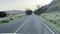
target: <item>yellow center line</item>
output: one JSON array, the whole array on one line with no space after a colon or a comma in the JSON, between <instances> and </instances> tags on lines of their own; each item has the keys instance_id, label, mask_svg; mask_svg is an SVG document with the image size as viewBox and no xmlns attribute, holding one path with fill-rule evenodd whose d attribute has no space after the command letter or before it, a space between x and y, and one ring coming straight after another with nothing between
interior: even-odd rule
<instances>
[{"instance_id":1,"label":"yellow center line","mask_svg":"<svg viewBox=\"0 0 60 34\"><path fill-rule=\"evenodd\" d=\"M17 32L27 23L28 19L24 22L26 23L24 23L13 33L16 34L16 32Z\"/></svg>"}]
</instances>

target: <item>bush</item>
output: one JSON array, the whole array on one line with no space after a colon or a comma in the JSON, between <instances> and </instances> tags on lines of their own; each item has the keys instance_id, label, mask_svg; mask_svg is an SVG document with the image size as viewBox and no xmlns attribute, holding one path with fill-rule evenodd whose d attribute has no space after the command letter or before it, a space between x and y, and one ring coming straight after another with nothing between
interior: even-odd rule
<instances>
[{"instance_id":1,"label":"bush","mask_svg":"<svg viewBox=\"0 0 60 34\"><path fill-rule=\"evenodd\" d=\"M22 16L17 16L20 17Z\"/></svg>"},{"instance_id":2,"label":"bush","mask_svg":"<svg viewBox=\"0 0 60 34\"><path fill-rule=\"evenodd\" d=\"M57 25L60 26L60 22L58 22Z\"/></svg>"},{"instance_id":3,"label":"bush","mask_svg":"<svg viewBox=\"0 0 60 34\"><path fill-rule=\"evenodd\" d=\"M3 20L5 21L1 21L1 23L8 23L10 21L7 20Z\"/></svg>"},{"instance_id":4,"label":"bush","mask_svg":"<svg viewBox=\"0 0 60 34\"><path fill-rule=\"evenodd\" d=\"M52 23L57 24L57 22L51 19L50 22L54 22Z\"/></svg>"},{"instance_id":5,"label":"bush","mask_svg":"<svg viewBox=\"0 0 60 34\"><path fill-rule=\"evenodd\" d=\"M6 13L2 11L0 11L0 16L1 18L6 17L7 17L7 13Z\"/></svg>"},{"instance_id":6,"label":"bush","mask_svg":"<svg viewBox=\"0 0 60 34\"><path fill-rule=\"evenodd\" d=\"M58 16L57 14L56 16Z\"/></svg>"},{"instance_id":7,"label":"bush","mask_svg":"<svg viewBox=\"0 0 60 34\"><path fill-rule=\"evenodd\" d=\"M53 22L53 20L50 20L50 22Z\"/></svg>"},{"instance_id":8,"label":"bush","mask_svg":"<svg viewBox=\"0 0 60 34\"><path fill-rule=\"evenodd\" d=\"M13 20L13 18L10 18L10 20Z\"/></svg>"},{"instance_id":9,"label":"bush","mask_svg":"<svg viewBox=\"0 0 60 34\"><path fill-rule=\"evenodd\" d=\"M60 21L60 19L57 20Z\"/></svg>"}]
</instances>

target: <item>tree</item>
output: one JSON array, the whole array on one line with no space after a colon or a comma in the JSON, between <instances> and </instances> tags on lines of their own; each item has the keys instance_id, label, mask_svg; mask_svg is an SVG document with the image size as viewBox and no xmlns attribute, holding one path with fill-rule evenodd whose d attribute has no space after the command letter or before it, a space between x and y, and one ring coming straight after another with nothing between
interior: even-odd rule
<instances>
[{"instance_id":1,"label":"tree","mask_svg":"<svg viewBox=\"0 0 60 34\"><path fill-rule=\"evenodd\" d=\"M0 11L0 17L2 18L7 17L7 13L3 11Z\"/></svg>"},{"instance_id":2,"label":"tree","mask_svg":"<svg viewBox=\"0 0 60 34\"><path fill-rule=\"evenodd\" d=\"M32 10L26 10L25 13L26 11L26 15L31 15L33 13Z\"/></svg>"},{"instance_id":3,"label":"tree","mask_svg":"<svg viewBox=\"0 0 60 34\"><path fill-rule=\"evenodd\" d=\"M47 7L43 6L44 7L39 8L33 12L37 15L39 15L43 13L47 10Z\"/></svg>"}]
</instances>

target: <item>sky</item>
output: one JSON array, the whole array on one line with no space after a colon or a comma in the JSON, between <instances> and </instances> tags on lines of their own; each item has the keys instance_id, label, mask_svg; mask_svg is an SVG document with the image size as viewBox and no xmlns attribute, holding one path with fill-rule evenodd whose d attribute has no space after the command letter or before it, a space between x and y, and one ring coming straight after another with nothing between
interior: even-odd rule
<instances>
[{"instance_id":1,"label":"sky","mask_svg":"<svg viewBox=\"0 0 60 34\"><path fill-rule=\"evenodd\" d=\"M0 0L0 11L7 10L23 10L28 8L33 10L36 9L37 4L38 5L43 6L48 4L51 3L52 0Z\"/></svg>"}]
</instances>

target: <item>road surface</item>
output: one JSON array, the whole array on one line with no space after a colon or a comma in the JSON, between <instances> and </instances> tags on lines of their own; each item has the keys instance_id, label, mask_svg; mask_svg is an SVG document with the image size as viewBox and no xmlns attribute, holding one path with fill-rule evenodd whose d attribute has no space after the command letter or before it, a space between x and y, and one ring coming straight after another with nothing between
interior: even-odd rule
<instances>
[{"instance_id":1,"label":"road surface","mask_svg":"<svg viewBox=\"0 0 60 34\"><path fill-rule=\"evenodd\" d=\"M6 24L5 26L1 27L0 28L0 33L10 33L17 34L15 33L24 34L55 34L43 21L37 16L33 14L29 16L28 16L14 22Z\"/></svg>"}]
</instances>

